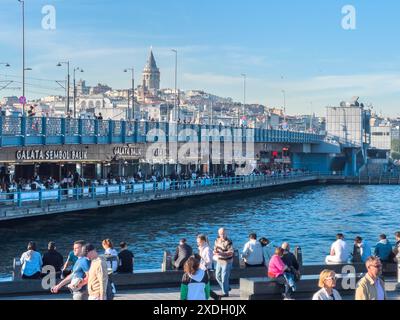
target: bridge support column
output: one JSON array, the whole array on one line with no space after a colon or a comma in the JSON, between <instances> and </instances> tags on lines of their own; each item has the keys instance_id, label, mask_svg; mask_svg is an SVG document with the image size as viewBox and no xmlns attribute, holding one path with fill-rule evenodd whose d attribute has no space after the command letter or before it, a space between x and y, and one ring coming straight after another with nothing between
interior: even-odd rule
<instances>
[{"instance_id":1,"label":"bridge support column","mask_svg":"<svg viewBox=\"0 0 400 320\"><path fill-rule=\"evenodd\" d=\"M345 172L346 176L356 176L358 175L357 168L357 150L353 148L353 149L350 150L347 155L347 159L346 163Z\"/></svg>"}]
</instances>

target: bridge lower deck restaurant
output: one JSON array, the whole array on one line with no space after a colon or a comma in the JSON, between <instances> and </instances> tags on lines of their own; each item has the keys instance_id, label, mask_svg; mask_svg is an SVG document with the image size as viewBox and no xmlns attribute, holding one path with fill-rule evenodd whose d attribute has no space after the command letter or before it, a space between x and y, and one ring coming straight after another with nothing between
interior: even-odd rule
<instances>
[{"instance_id":1,"label":"bridge lower deck restaurant","mask_svg":"<svg viewBox=\"0 0 400 320\"><path fill-rule=\"evenodd\" d=\"M144 153L143 146L133 147L129 147L125 145L67 145L63 146L43 146L19 148L15 147L4 149L0 153L0 165L3 169L2 172L9 172L13 178L32 179L36 174L40 177L51 177L59 182L70 173L78 172L81 177L88 179L100 179L105 178L111 173L115 176L132 176L140 169L146 172L147 166L141 160Z\"/></svg>"}]
</instances>

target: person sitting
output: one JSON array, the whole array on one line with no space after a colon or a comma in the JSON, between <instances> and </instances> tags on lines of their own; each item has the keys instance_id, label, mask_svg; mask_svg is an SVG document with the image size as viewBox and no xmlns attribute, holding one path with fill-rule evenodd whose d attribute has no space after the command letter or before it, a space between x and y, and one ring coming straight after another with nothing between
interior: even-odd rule
<instances>
[{"instance_id":1,"label":"person sitting","mask_svg":"<svg viewBox=\"0 0 400 320\"><path fill-rule=\"evenodd\" d=\"M336 286L336 275L334 271L325 269L321 273L319 279L319 283L318 285L321 289L317 292L313 296L312 300L342 300L342 299L338 291L333 288Z\"/></svg>"},{"instance_id":2,"label":"person sitting","mask_svg":"<svg viewBox=\"0 0 400 320\"><path fill-rule=\"evenodd\" d=\"M186 239L182 238L180 241L179 245L176 249L175 255L174 258L174 267L179 270L182 270L185 263L188 259L193 253L193 251L191 247L186 243Z\"/></svg>"},{"instance_id":3,"label":"person sitting","mask_svg":"<svg viewBox=\"0 0 400 320\"><path fill-rule=\"evenodd\" d=\"M349 258L349 253L346 242L344 240L344 235L340 233L336 236L337 240L332 244L331 248L330 255L326 257L326 261L325 259L326 264L342 264L347 263L347 262Z\"/></svg>"},{"instance_id":4,"label":"person sitting","mask_svg":"<svg viewBox=\"0 0 400 320\"><path fill-rule=\"evenodd\" d=\"M120 245L121 250L120 251L118 255L119 261L118 270L117 268L117 273L133 273L134 259L134 255L128 248L128 246L126 242L121 242Z\"/></svg>"},{"instance_id":5,"label":"person sitting","mask_svg":"<svg viewBox=\"0 0 400 320\"><path fill-rule=\"evenodd\" d=\"M289 272L289 268L286 266L282 260L282 258L284 251L282 248L276 247L274 256L270 260L268 268L268 277L279 280L283 281L285 288L285 290L283 295L284 299L290 299L290 291L294 292L296 289L296 287L293 274Z\"/></svg>"},{"instance_id":6,"label":"person sitting","mask_svg":"<svg viewBox=\"0 0 400 320\"><path fill-rule=\"evenodd\" d=\"M61 270L63 267L63 257L57 250L56 252L56 247L55 242L50 241L48 245L48 250L47 252L43 254L42 260L43 262L43 266L49 266L47 265L53 266L57 275L61 275Z\"/></svg>"},{"instance_id":7,"label":"person sitting","mask_svg":"<svg viewBox=\"0 0 400 320\"><path fill-rule=\"evenodd\" d=\"M247 267L255 267L264 266L264 260L263 249L260 242L258 241L257 240L257 236L254 232L249 235L249 240L245 245L243 250L242 257Z\"/></svg>"},{"instance_id":8,"label":"person sitting","mask_svg":"<svg viewBox=\"0 0 400 320\"><path fill-rule=\"evenodd\" d=\"M355 263L361 262L365 263L367 259L371 256L371 248L368 243L359 236L355 237L354 246L353 257L352 262Z\"/></svg>"},{"instance_id":9,"label":"person sitting","mask_svg":"<svg viewBox=\"0 0 400 320\"><path fill-rule=\"evenodd\" d=\"M264 237L263 237L259 239L259 241L263 249L264 263L265 266L268 267L269 262L274 253L273 250L270 240Z\"/></svg>"},{"instance_id":10,"label":"person sitting","mask_svg":"<svg viewBox=\"0 0 400 320\"><path fill-rule=\"evenodd\" d=\"M399 231L395 233L395 238L396 242L393 250L393 255L395 256L396 260L397 263L399 252L400 254L400 233Z\"/></svg>"},{"instance_id":11,"label":"person sitting","mask_svg":"<svg viewBox=\"0 0 400 320\"><path fill-rule=\"evenodd\" d=\"M39 279L41 276L41 271L43 263L42 262L42 258L39 252L36 251L36 246L35 242L29 242L27 247L27 251L23 253L20 259L20 262L22 266L21 270L22 278L25 279Z\"/></svg>"},{"instance_id":12,"label":"person sitting","mask_svg":"<svg viewBox=\"0 0 400 320\"><path fill-rule=\"evenodd\" d=\"M394 257L393 256L392 246L386 236L387 235L382 234L381 236L380 234L380 240L377 244L375 248L374 255L378 257L379 257L382 262L392 262Z\"/></svg>"},{"instance_id":13,"label":"person sitting","mask_svg":"<svg viewBox=\"0 0 400 320\"><path fill-rule=\"evenodd\" d=\"M291 251L290 253L290 246L288 242L284 242L281 247L284 251L282 258L282 260L289 269L290 271L294 276L297 282L300 278L300 267L296 257Z\"/></svg>"}]
</instances>

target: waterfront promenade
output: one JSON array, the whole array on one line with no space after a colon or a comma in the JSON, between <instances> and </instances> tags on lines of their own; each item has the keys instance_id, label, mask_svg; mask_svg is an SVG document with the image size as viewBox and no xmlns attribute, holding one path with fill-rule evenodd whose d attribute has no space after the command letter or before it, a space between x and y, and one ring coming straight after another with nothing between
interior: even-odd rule
<instances>
[{"instance_id":1,"label":"waterfront promenade","mask_svg":"<svg viewBox=\"0 0 400 320\"><path fill-rule=\"evenodd\" d=\"M175 301L180 300L180 288L164 288L162 289L149 289L127 290L123 290L117 293L114 299L122 301L127 300ZM71 294L50 294L46 295L13 296L8 296L0 297L0 300L71 300L72 298ZM396 290L396 278L386 278L385 288L388 295L388 300L400 300L400 291ZM225 301L237 301L241 300L240 293L240 289L238 285L232 285L232 290L229 297L222 299ZM354 300L354 297L350 296L342 296L343 300ZM218 293L220 289L217 285L211 288ZM312 300L310 299L297 299L300 300Z\"/></svg>"}]
</instances>

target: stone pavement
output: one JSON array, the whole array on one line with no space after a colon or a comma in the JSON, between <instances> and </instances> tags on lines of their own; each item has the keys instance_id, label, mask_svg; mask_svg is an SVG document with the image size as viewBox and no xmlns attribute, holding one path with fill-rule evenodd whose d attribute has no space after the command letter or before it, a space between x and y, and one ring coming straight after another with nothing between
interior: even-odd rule
<instances>
[{"instance_id":1,"label":"stone pavement","mask_svg":"<svg viewBox=\"0 0 400 320\"><path fill-rule=\"evenodd\" d=\"M131 290L125 290L117 293L115 299L116 300L158 300L175 301L180 299L180 292L179 288L168 288L164 289L153 289ZM72 298L70 294L58 294L56 295L37 295L33 296L11 297L0 297L0 300L71 300ZM400 291L395 290L396 282L394 279L388 279L386 283L386 288L389 300L400 300ZM223 298L223 300L240 300L240 291L238 285L233 285L229 298ZM221 293L218 287L213 287L212 289L219 294ZM345 297L344 300L352 300L352 297Z\"/></svg>"},{"instance_id":2,"label":"stone pavement","mask_svg":"<svg viewBox=\"0 0 400 320\"><path fill-rule=\"evenodd\" d=\"M152 289L130 290L122 291L117 293L114 300L167 300L171 301L180 300L180 288L167 288L165 289ZM71 300L72 298L71 294L54 294L52 295L38 295L32 296L10 297L0 297L0 300ZM224 300L240 300L240 293L238 285L233 285L230 294L230 298L224 298ZM211 288L218 294L221 294L218 287Z\"/></svg>"}]
</instances>

